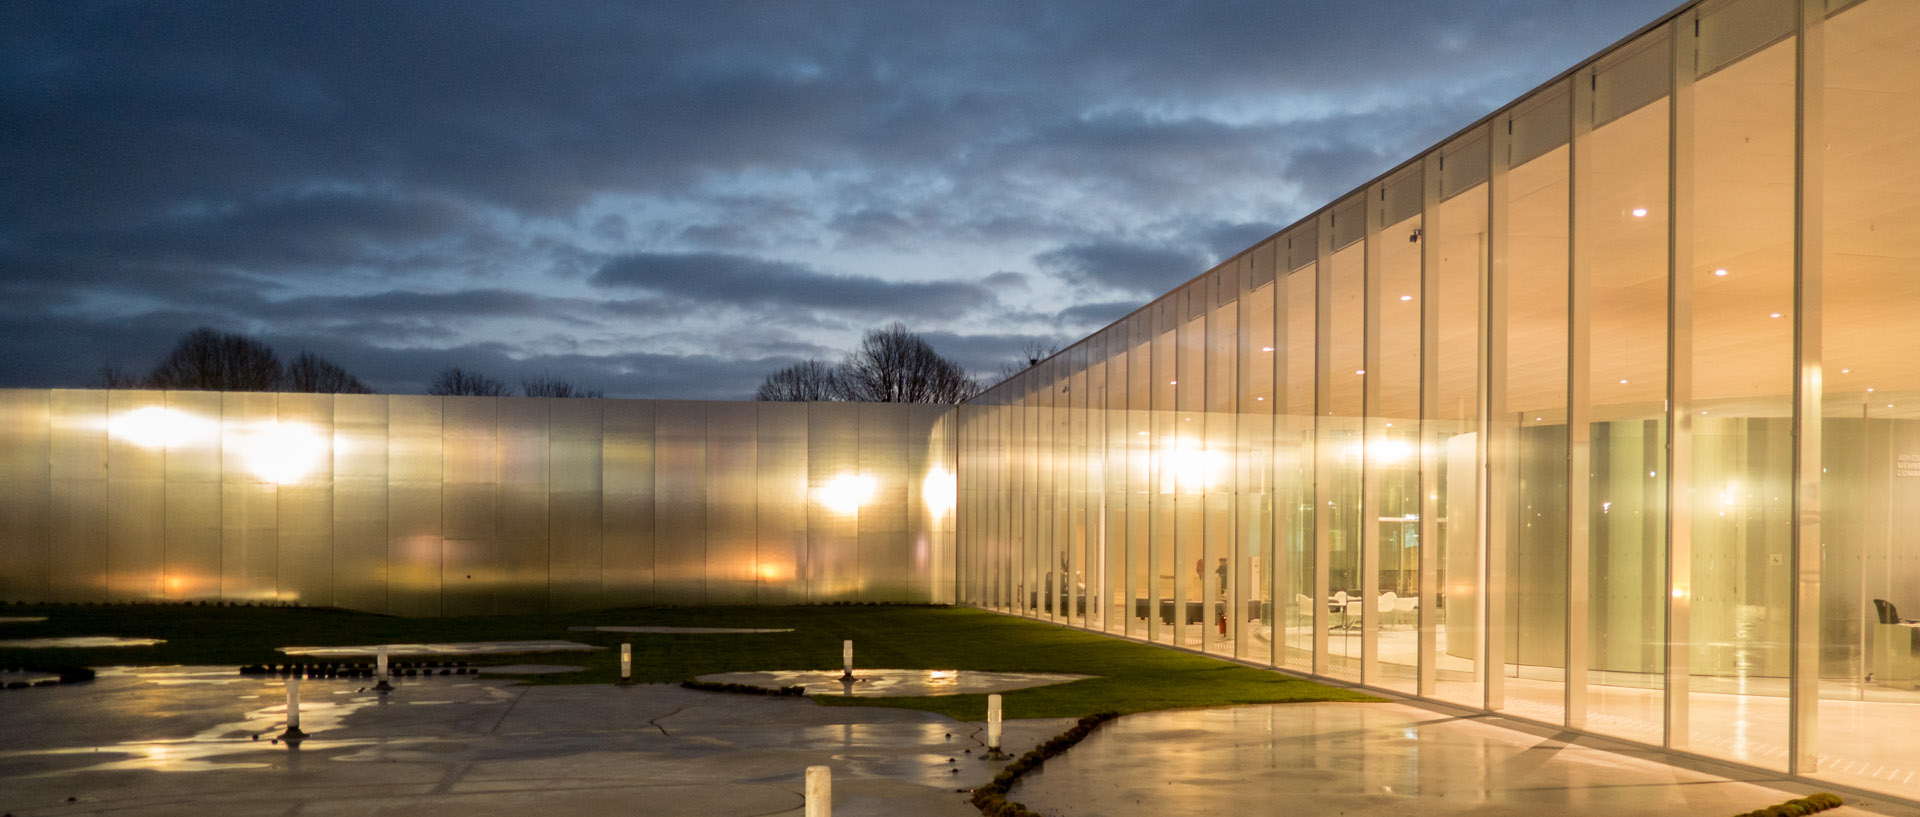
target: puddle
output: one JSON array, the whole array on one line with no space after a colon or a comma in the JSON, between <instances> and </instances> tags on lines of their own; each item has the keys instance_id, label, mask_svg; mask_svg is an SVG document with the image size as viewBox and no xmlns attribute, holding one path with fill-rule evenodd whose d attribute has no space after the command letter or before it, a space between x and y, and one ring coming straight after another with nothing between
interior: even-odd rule
<instances>
[{"instance_id":1,"label":"puddle","mask_svg":"<svg viewBox=\"0 0 1920 817\"><path fill-rule=\"evenodd\" d=\"M799 685L810 695L842 695L850 697L920 697L1001 692L1082 680L1097 676L1056 673L991 672L959 670L857 669L853 682L842 681L842 670L775 671L722 673L699 676L697 680L715 683L733 683L774 688Z\"/></svg>"},{"instance_id":2,"label":"puddle","mask_svg":"<svg viewBox=\"0 0 1920 817\"><path fill-rule=\"evenodd\" d=\"M697 635L718 634L761 634L794 632L791 628L777 629L652 626L596 625L568 627L569 631L585 632L590 631L628 633L669 634L693 634Z\"/></svg>"},{"instance_id":3,"label":"puddle","mask_svg":"<svg viewBox=\"0 0 1920 817\"><path fill-rule=\"evenodd\" d=\"M47 621L47 617L41 616L0 616L0 624L23 623L30 623Z\"/></svg>"},{"instance_id":4,"label":"puddle","mask_svg":"<svg viewBox=\"0 0 1920 817\"><path fill-rule=\"evenodd\" d=\"M555 674L578 672L585 670L585 666L566 665L519 664L511 665L485 666L478 668L482 675L502 674L511 675Z\"/></svg>"},{"instance_id":5,"label":"puddle","mask_svg":"<svg viewBox=\"0 0 1920 817\"><path fill-rule=\"evenodd\" d=\"M534 641L500 641L453 643L410 643L385 645L390 656L435 656L598 651L606 648L562 640L538 640ZM334 657L367 657L376 655L380 645L309 647L283 647L278 650L288 655L329 658Z\"/></svg>"},{"instance_id":6,"label":"puddle","mask_svg":"<svg viewBox=\"0 0 1920 817\"><path fill-rule=\"evenodd\" d=\"M0 640L0 647L9 648L86 648L150 646L166 642L162 639L122 637L114 636L72 636L23 639Z\"/></svg>"}]
</instances>

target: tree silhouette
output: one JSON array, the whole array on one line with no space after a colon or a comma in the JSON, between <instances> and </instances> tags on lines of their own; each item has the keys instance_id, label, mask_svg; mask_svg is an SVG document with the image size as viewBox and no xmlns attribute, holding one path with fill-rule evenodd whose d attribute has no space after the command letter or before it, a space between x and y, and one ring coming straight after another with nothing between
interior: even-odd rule
<instances>
[{"instance_id":1,"label":"tree silhouette","mask_svg":"<svg viewBox=\"0 0 1920 817\"><path fill-rule=\"evenodd\" d=\"M427 390L427 395L446 396L510 396L510 392L505 383L486 375L454 365L443 370L434 376Z\"/></svg>"},{"instance_id":2,"label":"tree silhouette","mask_svg":"<svg viewBox=\"0 0 1920 817\"><path fill-rule=\"evenodd\" d=\"M838 374L848 399L863 402L956 404L980 392L980 385L957 364L939 355L925 339L897 322L883 328L869 331L856 351L849 354L839 367Z\"/></svg>"},{"instance_id":3,"label":"tree silhouette","mask_svg":"<svg viewBox=\"0 0 1920 817\"><path fill-rule=\"evenodd\" d=\"M528 397L567 398L601 398L605 395L601 389L585 389L577 387L569 381L544 375L540 377L522 381L522 393Z\"/></svg>"},{"instance_id":4,"label":"tree silhouette","mask_svg":"<svg viewBox=\"0 0 1920 817\"><path fill-rule=\"evenodd\" d=\"M149 374L146 384L149 388L166 389L228 391L273 391L280 387L285 371L276 353L264 343L246 336L202 327L184 335L164 360Z\"/></svg>"},{"instance_id":5,"label":"tree silhouette","mask_svg":"<svg viewBox=\"0 0 1920 817\"><path fill-rule=\"evenodd\" d=\"M144 387L145 380L124 367L117 364L100 366L87 384L87 388L106 389L136 389Z\"/></svg>"},{"instance_id":6,"label":"tree silhouette","mask_svg":"<svg viewBox=\"0 0 1920 817\"><path fill-rule=\"evenodd\" d=\"M302 351L286 369L286 390L291 392L351 394L370 394L375 393L342 367L323 357L308 351Z\"/></svg>"},{"instance_id":7,"label":"tree silhouette","mask_svg":"<svg viewBox=\"0 0 1920 817\"><path fill-rule=\"evenodd\" d=\"M756 393L756 399L763 401L787 401L794 402L843 400L845 393L836 368L816 359L811 359L779 370L767 376Z\"/></svg>"}]
</instances>

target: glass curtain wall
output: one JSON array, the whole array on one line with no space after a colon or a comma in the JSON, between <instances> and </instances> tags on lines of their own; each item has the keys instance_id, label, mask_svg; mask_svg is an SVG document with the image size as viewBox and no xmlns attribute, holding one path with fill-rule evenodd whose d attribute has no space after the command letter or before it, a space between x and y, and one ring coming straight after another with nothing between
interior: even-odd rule
<instances>
[{"instance_id":1,"label":"glass curtain wall","mask_svg":"<svg viewBox=\"0 0 1920 817\"><path fill-rule=\"evenodd\" d=\"M1910 316L1920 299L1920 113L1920 8L1894 0L1707 0L1693 4L1128 317L1076 349L988 392L968 433L962 483L993 501L962 502L968 598L1147 639L1758 767L1826 778L1920 802L1920 766L1905 749L1920 720L1920 549L1906 532L1920 496L1920 327ZM1064 421L1038 414L1055 406L1087 415Z\"/></svg>"}]
</instances>

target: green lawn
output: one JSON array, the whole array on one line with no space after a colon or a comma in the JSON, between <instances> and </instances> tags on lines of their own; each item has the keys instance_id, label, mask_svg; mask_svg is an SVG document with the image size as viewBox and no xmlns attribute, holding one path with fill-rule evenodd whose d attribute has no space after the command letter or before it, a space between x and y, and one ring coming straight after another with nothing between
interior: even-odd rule
<instances>
[{"instance_id":1,"label":"green lawn","mask_svg":"<svg viewBox=\"0 0 1920 817\"><path fill-rule=\"evenodd\" d=\"M114 635L164 638L168 643L153 647L73 650L0 648L0 665L124 665L157 664L232 665L287 662L277 647L437 641L564 639L610 647L602 653L545 653L537 661L588 665L584 673L528 677L529 683L609 683L617 679L619 643L634 644L636 681L675 682L712 672L784 669L838 669L842 639L854 639L858 667L1060 672L1095 675L1096 679L1006 693L1008 717L1078 717L1105 710L1122 712L1269 702L1378 700L1370 696L1197 655L1018 618L962 608L874 606L642 608L573 613L427 619L409 619L326 609L137 605L124 606L0 605L0 616L48 616L47 622L0 624L0 639L68 635ZM984 694L925 698L861 699L818 697L821 704L887 706L928 710L966 719L984 718ZM583 624L793 628L791 633L738 635L678 635L569 632L567 626ZM520 663L535 659L524 655L469 657L473 663Z\"/></svg>"}]
</instances>

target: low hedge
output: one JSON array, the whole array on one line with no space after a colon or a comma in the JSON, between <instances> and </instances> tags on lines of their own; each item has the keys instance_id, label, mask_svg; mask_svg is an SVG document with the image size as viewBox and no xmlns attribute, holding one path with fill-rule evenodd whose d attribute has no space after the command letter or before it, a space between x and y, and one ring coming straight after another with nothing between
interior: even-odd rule
<instances>
[{"instance_id":1,"label":"low hedge","mask_svg":"<svg viewBox=\"0 0 1920 817\"><path fill-rule=\"evenodd\" d=\"M1737 815L1735 817L1802 817L1844 805L1843 799L1834 794L1822 792Z\"/></svg>"},{"instance_id":2,"label":"low hedge","mask_svg":"<svg viewBox=\"0 0 1920 817\"><path fill-rule=\"evenodd\" d=\"M681 683L684 688L702 691L736 694L797 697L804 696L804 686L791 686L772 688L736 683L722 683L688 680Z\"/></svg>"},{"instance_id":3,"label":"low hedge","mask_svg":"<svg viewBox=\"0 0 1920 817\"><path fill-rule=\"evenodd\" d=\"M974 791L971 801L986 817L1043 817L1020 803L1007 800L1006 796L1012 784L1023 775L1040 767L1047 759L1057 756L1086 738L1096 727L1119 716L1117 712L1098 713L1081 718L1074 727L1031 750L1003 768L990 783Z\"/></svg>"}]
</instances>

